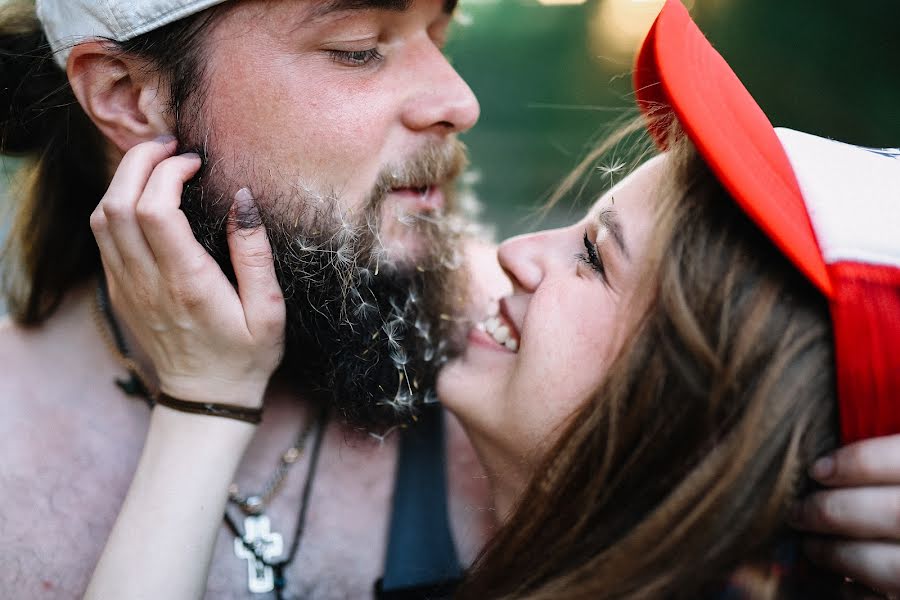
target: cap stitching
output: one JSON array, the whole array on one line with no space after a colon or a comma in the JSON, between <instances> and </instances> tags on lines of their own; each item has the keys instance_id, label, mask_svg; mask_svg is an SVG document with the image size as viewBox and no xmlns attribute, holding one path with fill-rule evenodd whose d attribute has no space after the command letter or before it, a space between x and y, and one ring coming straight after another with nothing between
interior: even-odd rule
<instances>
[{"instance_id":1,"label":"cap stitching","mask_svg":"<svg viewBox=\"0 0 900 600\"><path fill-rule=\"evenodd\" d=\"M154 19L139 26L134 26L124 30L120 35L118 41L125 41L186 17L216 5L226 2L228 0L197 0L189 4L174 8L160 14Z\"/></svg>"},{"instance_id":2,"label":"cap stitching","mask_svg":"<svg viewBox=\"0 0 900 600\"><path fill-rule=\"evenodd\" d=\"M118 15L115 9L112 4L111 0L104 0L103 4L104 6L104 11L108 16L110 20L115 26L115 31L121 31L123 28L123 24Z\"/></svg>"}]
</instances>

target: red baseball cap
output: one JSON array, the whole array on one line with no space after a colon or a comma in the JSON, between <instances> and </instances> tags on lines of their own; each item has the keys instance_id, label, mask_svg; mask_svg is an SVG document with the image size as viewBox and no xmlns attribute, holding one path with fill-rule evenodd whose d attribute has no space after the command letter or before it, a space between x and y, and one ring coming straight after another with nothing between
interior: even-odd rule
<instances>
[{"instance_id":1,"label":"red baseball cap","mask_svg":"<svg viewBox=\"0 0 900 600\"><path fill-rule=\"evenodd\" d=\"M900 150L864 148L786 129L775 129L740 80L691 19L687 9L677 0L667 0L638 54L634 80L638 104L658 124L660 114L672 113L733 199L787 257L828 299L833 323L838 399L843 443L900 432ZM664 131L651 123L651 131L664 147Z\"/></svg>"}]
</instances>

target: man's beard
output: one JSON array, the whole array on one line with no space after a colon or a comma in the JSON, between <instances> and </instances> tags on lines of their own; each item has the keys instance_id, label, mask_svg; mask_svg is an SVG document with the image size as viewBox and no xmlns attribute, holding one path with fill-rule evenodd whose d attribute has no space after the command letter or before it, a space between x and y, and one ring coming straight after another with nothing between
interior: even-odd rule
<instances>
[{"instance_id":1,"label":"man's beard","mask_svg":"<svg viewBox=\"0 0 900 600\"><path fill-rule=\"evenodd\" d=\"M456 141L429 147L407 161L384 169L364 207L351 216L337 193L321 195L271 182L238 181L221 166L205 169L187 186L181 203L195 234L234 282L225 236L227 226L246 228L264 224L271 244L277 277L285 296L287 312L286 347L282 371L306 393L335 407L348 423L371 430L383 430L414 419L417 408L437 401L434 389L438 368L462 350L461 319L465 297L466 278L461 246L469 223L455 211L453 181L465 167L465 148ZM438 185L445 196L445 209L421 214L389 214L384 201L392 189L425 187ZM226 216L236 190L247 186L257 199L258 220L229 225ZM402 232L413 247L412 256L396 257L382 240L386 226ZM204 165L222 165L207 145Z\"/></svg>"}]
</instances>

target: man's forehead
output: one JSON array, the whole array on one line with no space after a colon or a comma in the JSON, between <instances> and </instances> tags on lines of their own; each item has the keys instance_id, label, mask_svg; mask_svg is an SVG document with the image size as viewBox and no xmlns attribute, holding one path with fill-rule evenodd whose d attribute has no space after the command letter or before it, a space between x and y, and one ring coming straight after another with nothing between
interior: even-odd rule
<instances>
[{"instance_id":1,"label":"man's forehead","mask_svg":"<svg viewBox=\"0 0 900 600\"><path fill-rule=\"evenodd\" d=\"M337 12L356 10L379 10L404 11L409 9L412 5L414 0L322 0L315 2L310 9L309 16L312 20ZM444 11L449 14L455 10L458 0L444 0L443 5Z\"/></svg>"}]
</instances>

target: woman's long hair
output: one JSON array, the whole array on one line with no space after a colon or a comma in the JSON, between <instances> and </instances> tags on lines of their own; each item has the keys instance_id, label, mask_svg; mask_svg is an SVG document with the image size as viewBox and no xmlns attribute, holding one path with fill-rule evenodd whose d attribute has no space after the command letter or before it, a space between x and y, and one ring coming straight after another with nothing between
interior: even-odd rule
<instances>
[{"instance_id":1,"label":"woman's long hair","mask_svg":"<svg viewBox=\"0 0 900 600\"><path fill-rule=\"evenodd\" d=\"M641 282L649 305L597 394L573 416L505 524L486 549L459 592L459 598L603 599L696 598L717 591L737 571L758 584L752 598L784 597L773 558L786 529L785 522L790 507L810 484L804 473L814 458L837 445L831 330L826 302L733 202L684 136L673 130L669 162L669 181L658 202L649 262Z\"/></svg>"}]
</instances>

